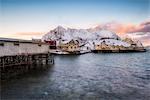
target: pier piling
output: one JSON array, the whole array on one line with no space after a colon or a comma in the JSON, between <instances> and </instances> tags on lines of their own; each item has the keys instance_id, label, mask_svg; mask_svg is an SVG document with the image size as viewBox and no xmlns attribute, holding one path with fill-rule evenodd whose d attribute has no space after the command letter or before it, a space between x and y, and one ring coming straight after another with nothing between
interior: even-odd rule
<instances>
[{"instance_id":1,"label":"pier piling","mask_svg":"<svg viewBox=\"0 0 150 100\"><path fill-rule=\"evenodd\" d=\"M45 66L49 66L54 64L54 57L49 53L40 53L38 54L22 54L18 55L2 56L0 58L0 71L1 75L0 76L1 80L6 79L10 77L15 76L19 74L21 74L29 71L29 70L41 68L45 68L43 67L48 68Z\"/></svg>"}]
</instances>

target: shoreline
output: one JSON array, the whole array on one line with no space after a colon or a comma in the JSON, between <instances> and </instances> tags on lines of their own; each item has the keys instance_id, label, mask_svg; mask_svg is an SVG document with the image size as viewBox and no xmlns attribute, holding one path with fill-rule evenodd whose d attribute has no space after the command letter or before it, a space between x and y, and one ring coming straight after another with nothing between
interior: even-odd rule
<instances>
[{"instance_id":1,"label":"shoreline","mask_svg":"<svg viewBox=\"0 0 150 100\"><path fill-rule=\"evenodd\" d=\"M88 51L90 50L86 51L87 50L83 51L73 51L71 52L58 50L60 51L57 50L53 50L55 51L50 52L51 54L60 55L79 55L89 53L129 53L140 52L138 53L143 52L147 52L147 49L143 49L139 50L92 50Z\"/></svg>"}]
</instances>

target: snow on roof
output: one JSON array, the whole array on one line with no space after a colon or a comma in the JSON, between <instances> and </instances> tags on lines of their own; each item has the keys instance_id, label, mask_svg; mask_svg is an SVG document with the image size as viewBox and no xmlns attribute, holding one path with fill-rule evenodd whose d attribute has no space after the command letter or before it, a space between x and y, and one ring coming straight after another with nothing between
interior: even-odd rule
<instances>
[{"instance_id":1,"label":"snow on roof","mask_svg":"<svg viewBox=\"0 0 150 100\"><path fill-rule=\"evenodd\" d=\"M62 44L66 44L70 42L71 41L66 40L65 41L61 41Z\"/></svg>"}]
</instances>

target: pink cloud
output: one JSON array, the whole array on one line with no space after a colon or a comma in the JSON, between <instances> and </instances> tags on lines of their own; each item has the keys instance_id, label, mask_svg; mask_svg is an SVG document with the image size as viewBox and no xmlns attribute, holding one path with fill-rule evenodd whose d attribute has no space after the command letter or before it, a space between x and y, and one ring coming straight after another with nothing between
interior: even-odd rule
<instances>
[{"instance_id":1,"label":"pink cloud","mask_svg":"<svg viewBox=\"0 0 150 100\"><path fill-rule=\"evenodd\" d=\"M150 21L145 21L147 22L144 22L138 25L130 24L132 23L124 24L123 24L115 22L111 22L103 24L97 26L96 28L103 29L107 29L115 32L119 34L125 33L138 32L150 32Z\"/></svg>"},{"instance_id":2,"label":"pink cloud","mask_svg":"<svg viewBox=\"0 0 150 100\"><path fill-rule=\"evenodd\" d=\"M141 41L145 46L150 45L150 20L146 21L140 24L136 25L130 23L126 24L116 23L118 22L112 22L104 24L99 25L95 28L98 29L106 29L112 31L116 33L120 36L121 36L121 37L126 35L127 33L130 34L131 38L133 38ZM145 33L140 33L143 32Z\"/></svg>"},{"instance_id":3,"label":"pink cloud","mask_svg":"<svg viewBox=\"0 0 150 100\"><path fill-rule=\"evenodd\" d=\"M144 22L139 25L136 30L133 30L133 32L150 32L150 21L146 21L148 22Z\"/></svg>"}]
</instances>

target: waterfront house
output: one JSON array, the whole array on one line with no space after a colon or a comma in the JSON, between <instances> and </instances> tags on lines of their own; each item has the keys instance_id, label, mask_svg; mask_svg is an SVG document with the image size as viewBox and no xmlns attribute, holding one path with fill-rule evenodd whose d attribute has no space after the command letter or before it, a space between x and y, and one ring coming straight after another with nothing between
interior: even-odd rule
<instances>
[{"instance_id":1,"label":"waterfront house","mask_svg":"<svg viewBox=\"0 0 150 100\"><path fill-rule=\"evenodd\" d=\"M61 51L74 52L79 52L80 50L79 41L77 40L72 40L70 41L63 41L59 44L58 48L59 46L59 49L63 50Z\"/></svg>"},{"instance_id":2,"label":"waterfront house","mask_svg":"<svg viewBox=\"0 0 150 100\"><path fill-rule=\"evenodd\" d=\"M137 46L136 42L129 38L125 38L124 41L132 45L130 46L132 47L136 47Z\"/></svg>"},{"instance_id":3,"label":"waterfront house","mask_svg":"<svg viewBox=\"0 0 150 100\"><path fill-rule=\"evenodd\" d=\"M57 49L56 45L56 41L50 40L44 40L44 42L49 44L50 49Z\"/></svg>"},{"instance_id":4,"label":"waterfront house","mask_svg":"<svg viewBox=\"0 0 150 100\"><path fill-rule=\"evenodd\" d=\"M127 39L124 39L124 41L130 44L131 44L131 46L127 48L130 50L132 50L143 51L141 50L145 51L145 49L141 42L139 41L133 41L133 40L129 38L125 38Z\"/></svg>"},{"instance_id":5,"label":"waterfront house","mask_svg":"<svg viewBox=\"0 0 150 100\"><path fill-rule=\"evenodd\" d=\"M45 53L49 52L50 48L49 50L49 44L42 42L38 41L26 40L17 39L7 38L0 38L0 56L9 55L25 54L41 53Z\"/></svg>"},{"instance_id":6,"label":"waterfront house","mask_svg":"<svg viewBox=\"0 0 150 100\"><path fill-rule=\"evenodd\" d=\"M106 44L105 41L105 40L102 41L94 43L94 46L95 50L110 50L110 45Z\"/></svg>"}]
</instances>

